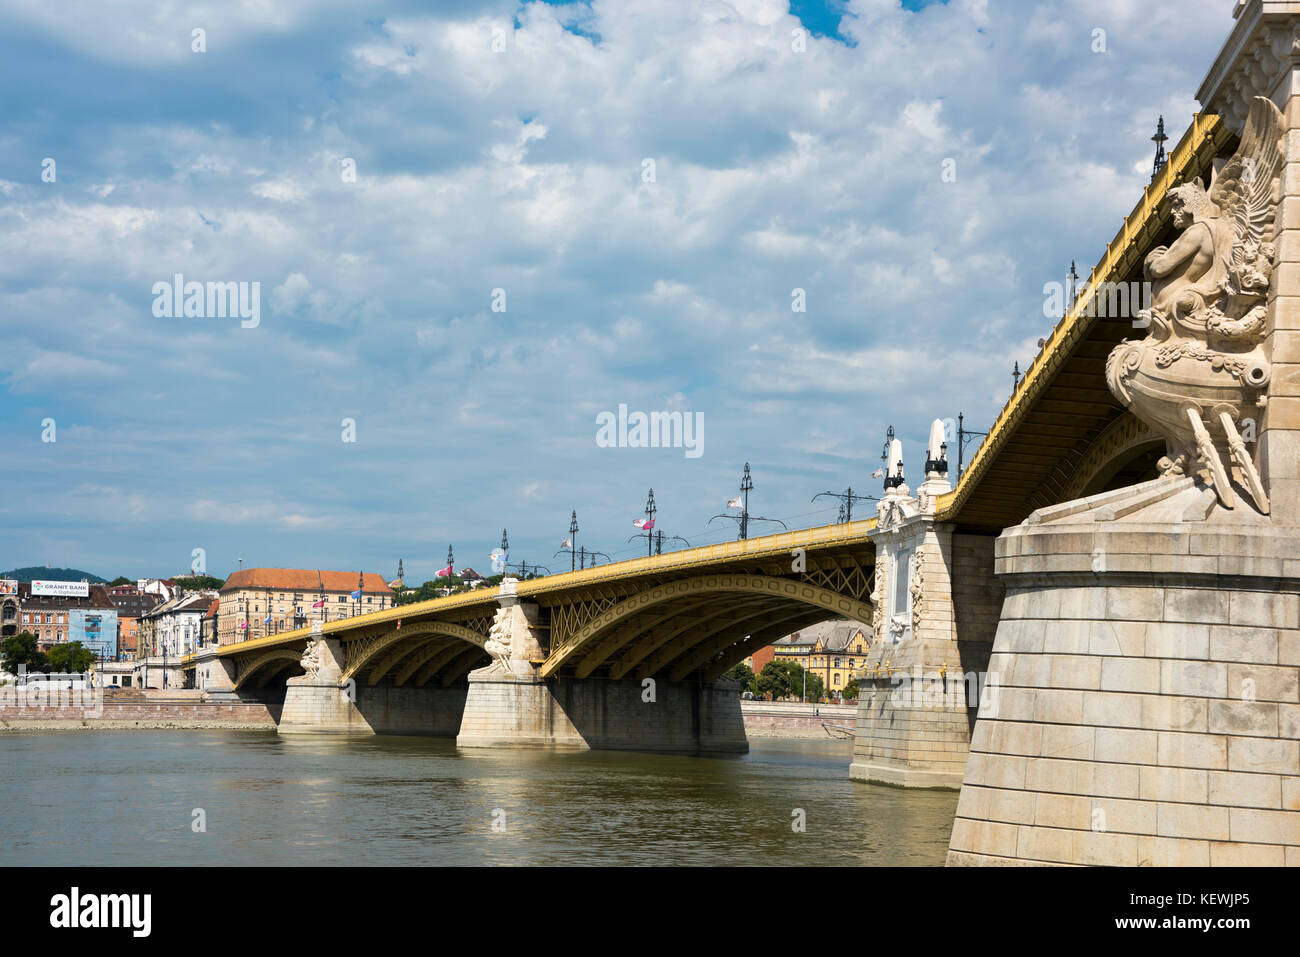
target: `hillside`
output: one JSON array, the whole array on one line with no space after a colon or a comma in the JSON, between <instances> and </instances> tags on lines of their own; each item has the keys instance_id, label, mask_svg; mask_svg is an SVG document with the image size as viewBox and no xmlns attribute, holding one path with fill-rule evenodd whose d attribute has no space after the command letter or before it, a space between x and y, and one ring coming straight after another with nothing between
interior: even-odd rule
<instances>
[{"instance_id":1,"label":"hillside","mask_svg":"<svg viewBox=\"0 0 1300 957\"><path fill-rule=\"evenodd\" d=\"M55 567L35 566L30 566L0 573L0 579L13 579L23 582L29 582L33 580L77 581L86 580L93 584L105 584L107 580L87 572L75 569Z\"/></svg>"}]
</instances>

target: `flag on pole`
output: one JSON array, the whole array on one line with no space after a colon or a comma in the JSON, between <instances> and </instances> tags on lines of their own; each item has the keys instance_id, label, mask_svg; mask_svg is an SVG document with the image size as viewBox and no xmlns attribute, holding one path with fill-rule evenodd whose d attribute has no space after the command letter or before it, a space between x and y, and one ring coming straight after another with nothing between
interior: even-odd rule
<instances>
[{"instance_id":1,"label":"flag on pole","mask_svg":"<svg viewBox=\"0 0 1300 957\"><path fill-rule=\"evenodd\" d=\"M560 548L571 548L571 538L565 538L562 542Z\"/></svg>"},{"instance_id":2,"label":"flag on pole","mask_svg":"<svg viewBox=\"0 0 1300 957\"><path fill-rule=\"evenodd\" d=\"M878 468L872 474L871 478L883 478L884 476L883 470Z\"/></svg>"},{"instance_id":3,"label":"flag on pole","mask_svg":"<svg viewBox=\"0 0 1300 957\"><path fill-rule=\"evenodd\" d=\"M638 519L633 522L634 526L640 529L645 530L653 529L655 523L653 519L648 520L646 519Z\"/></svg>"},{"instance_id":4,"label":"flag on pole","mask_svg":"<svg viewBox=\"0 0 1300 957\"><path fill-rule=\"evenodd\" d=\"M239 622L239 630L246 630L248 626L247 622Z\"/></svg>"},{"instance_id":5,"label":"flag on pole","mask_svg":"<svg viewBox=\"0 0 1300 957\"><path fill-rule=\"evenodd\" d=\"M396 624L396 629L399 630L402 626L402 620L400 619L399 618Z\"/></svg>"},{"instance_id":6,"label":"flag on pole","mask_svg":"<svg viewBox=\"0 0 1300 957\"><path fill-rule=\"evenodd\" d=\"M350 592L350 597L354 599L359 599L362 593L360 589Z\"/></svg>"},{"instance_id":7,"label":"flag on pole","mask_svg":"<svg viewBox=\"0 0 1300 957\"><path fill-rule=\"evenodd\" d=\"M436 577L448 577L453 575L453 565L449 565L436 571Z\"/></svg>"},{"instance_id":8,"label":"flag on pole","mask_svg":"<svg viewBox=\"0 0 1300 957\"><path fill-rule=\"evenodd\" d=\"M264 624L268 625L271 623L272 619L271 615L268 614L263 621Z\"/></svg>"},{"instance_id":9,"label":"flag on pole","mask_svg":"<svg viewBox=\"0 0 1300 957\"><path fill-rule=\"evenodd\" d=\"M729 500L726 507L743 508L742 500L739 496Z\"/></svg>"},{"instance_id":10,"label":"flag on pole","mask_svg":"<svg viewBox=\"0 0 1300 957\"><path fill-rule=\"evenodd\" d=\"M320 599L312 604L312 608L322 608L325 604L325 599Z\"/></svg>"}]
</instances>

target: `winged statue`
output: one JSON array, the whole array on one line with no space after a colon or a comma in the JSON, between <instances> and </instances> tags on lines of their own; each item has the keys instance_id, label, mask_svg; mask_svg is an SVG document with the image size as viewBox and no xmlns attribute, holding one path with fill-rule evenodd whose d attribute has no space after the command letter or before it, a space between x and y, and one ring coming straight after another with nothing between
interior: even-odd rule
<instances>
[{"instance_id":1,"label":"winged statue","mask_svg":"<svg viewBox=\"0 0 1300 957\"><path fill-rule=\"evenodd\" d=\"M1261 345L1266 331L1267 297L1275 263L1274 222L1285 155L1283 115L1268 97L1254 98L1237 151L1217 173L1208 192L1200 179L1169 189L1173 225L1181 232L1171 246L1153 248L1144 261L1144 278L1151 283L1151 306L1137 314L1150 331L1142 341L1123 340L1109 355L1106 365L1107 384L1115 397L1166 439L1166 454L1158 465L1163 476L1197 475L1213 487L1224 508L1238 507L1230 466L1235 463L1240 483L1263 514L1270 509L1262 481L1242 438L1240 423L1261 413L1272 371Z\"/></svg>"}]
</instances>

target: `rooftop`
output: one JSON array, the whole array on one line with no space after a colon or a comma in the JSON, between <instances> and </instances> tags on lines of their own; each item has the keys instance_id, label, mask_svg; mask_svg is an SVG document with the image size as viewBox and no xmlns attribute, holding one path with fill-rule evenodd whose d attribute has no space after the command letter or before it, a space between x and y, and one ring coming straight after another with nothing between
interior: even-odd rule
<instances>
[{"instance_id":1,"label":"rooftop","mask_svg":"<svg viewBox=\"0 0 1300 957\"><path fill-rule=\"evenodd\" d=\"M242 589L261 589L290 590L312 593L320 591L350 593L357 589L359 573L355 571L331 571L296 569L249 568L232 573L220 589L222 593ZM392 591L381 574L372 572L362 575L362 589L364 593L375 595L391 595Z\"/></svg>"}]
</instances>

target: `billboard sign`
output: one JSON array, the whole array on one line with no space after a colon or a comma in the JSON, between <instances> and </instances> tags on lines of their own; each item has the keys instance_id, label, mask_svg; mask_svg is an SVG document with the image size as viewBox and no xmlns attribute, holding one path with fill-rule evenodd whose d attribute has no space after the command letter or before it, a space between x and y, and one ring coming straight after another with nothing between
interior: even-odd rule
<instances>
[{"instance_id":1,"label":"billboard sign","mask_svg":"<svg viewBox=\"0 0 1300 957\"><path fill-rule=\"evenodd\" d=\"M89 597L89 585L85 582L51 581L42 580L32 580L32 595L38 595L58 597Z\"/></svg>"},{"instance_id":2,"label":"billboard sign","mask_svg":"<svg viewBox=\"0 0 1300 957\"><path fill-rule=\"evenodd\" d=\"M11 595L18 595L18 583L16 580L4 579L0 579L0 596Z\"/></svg>"}]
</instances>

